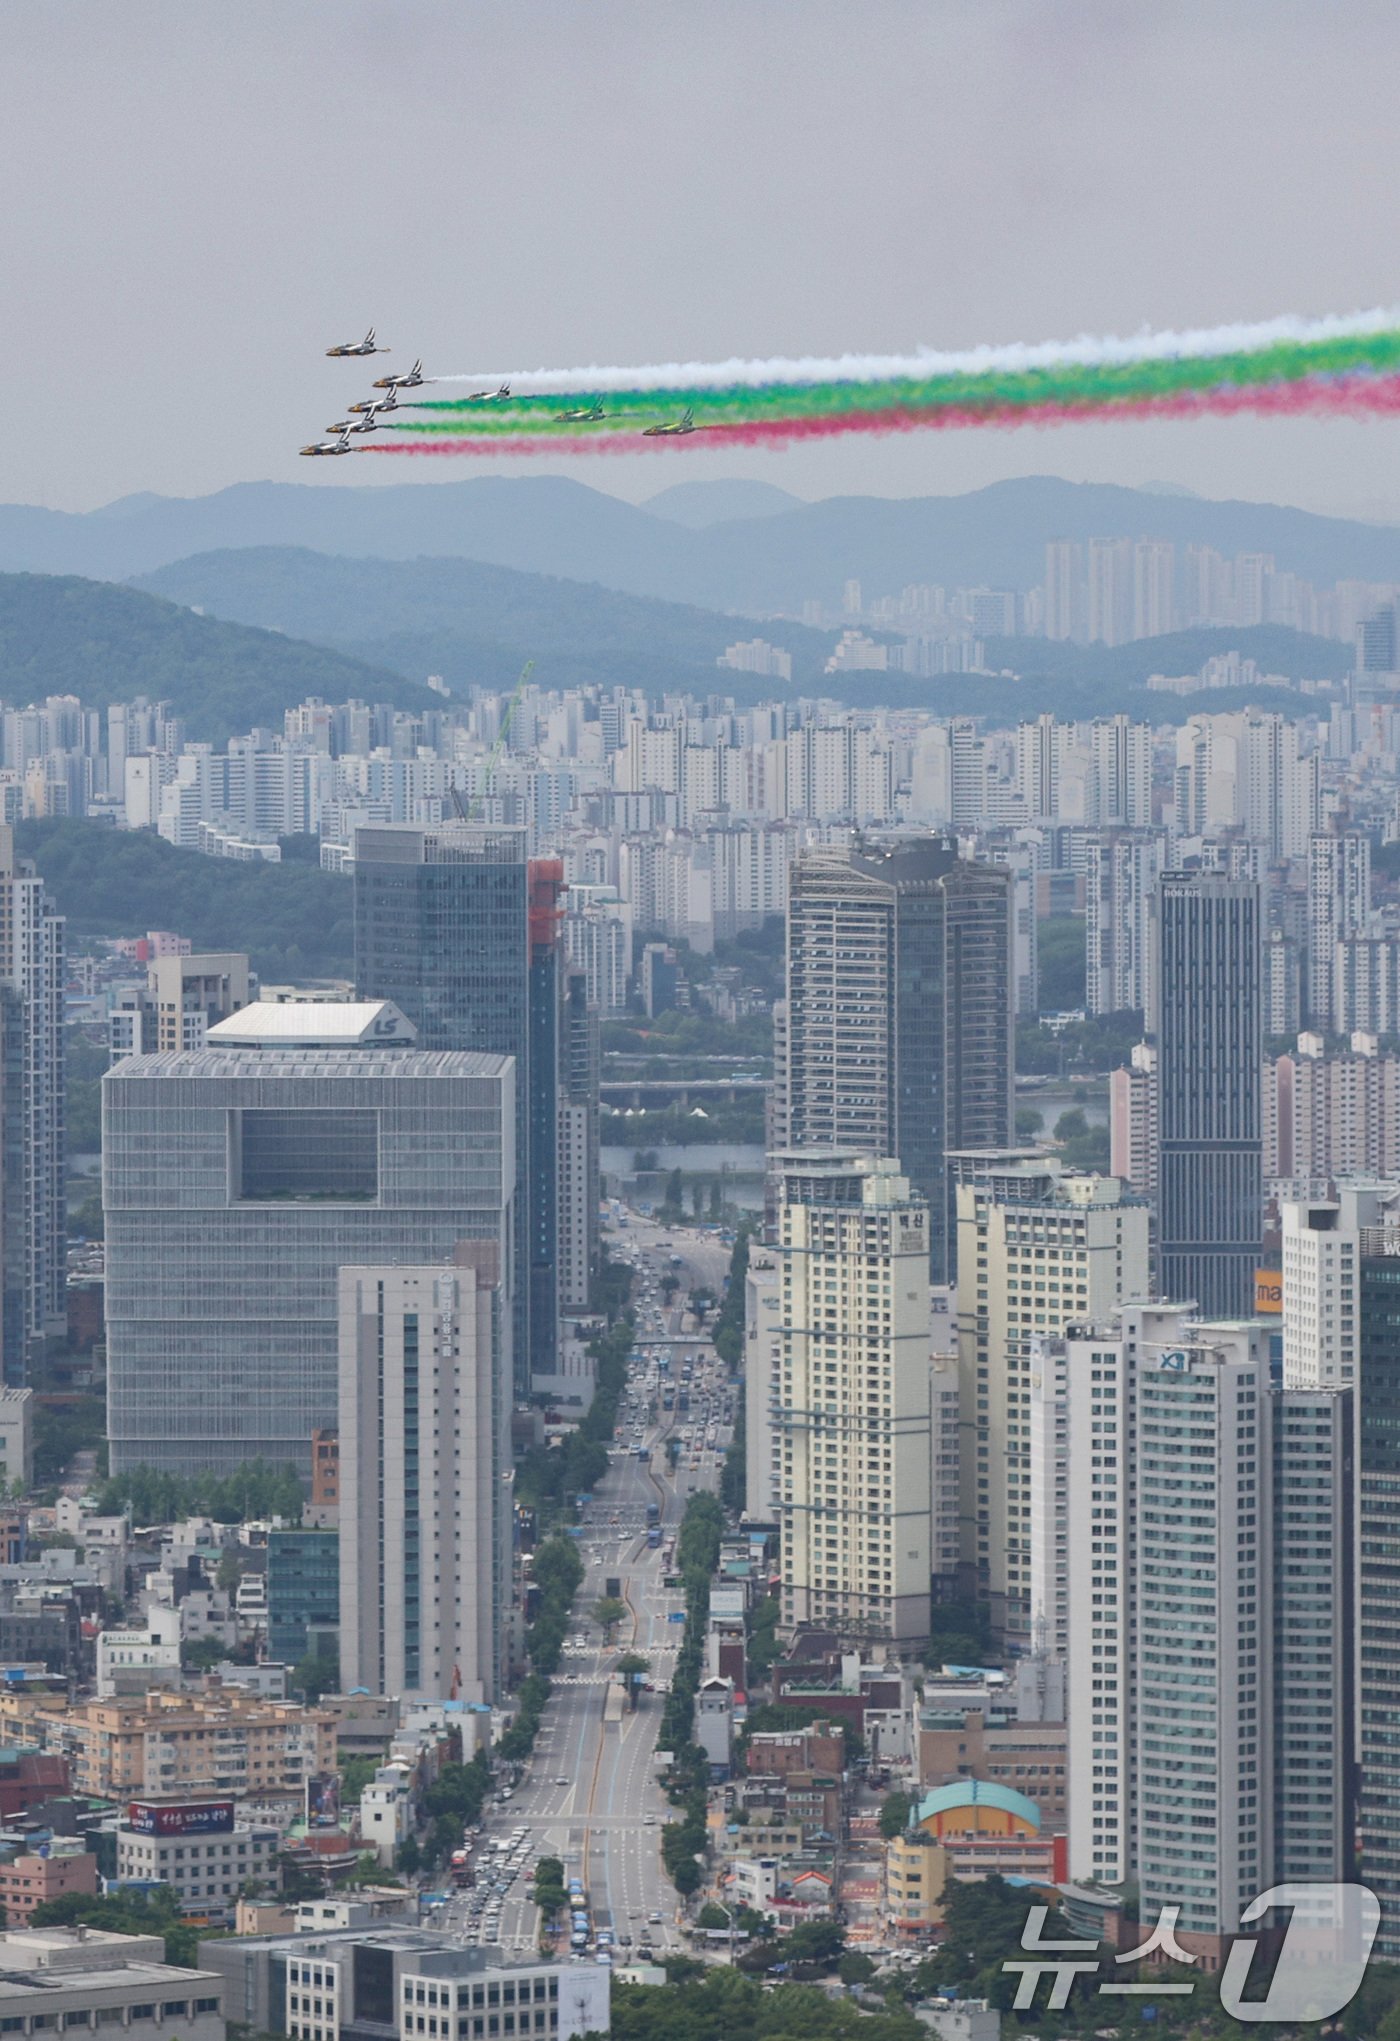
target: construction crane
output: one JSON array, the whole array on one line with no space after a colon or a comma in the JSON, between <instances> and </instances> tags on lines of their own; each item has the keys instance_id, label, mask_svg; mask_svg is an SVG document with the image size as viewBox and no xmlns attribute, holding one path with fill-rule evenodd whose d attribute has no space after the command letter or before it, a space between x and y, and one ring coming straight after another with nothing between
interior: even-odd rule
<instances>
[{"instance_id":1,"label":"construction crane","mask_svg":"<svg viewBox=\"0 0 1400 2041\"><path fill-rule=\"evenodd\" d=\"M482 789L469 804L464 804L455 781L448 788L456 818L466 823L476 819L485 797L485 789L505 747L513 715L536 664L532 659L527 661L521 672L513 693L505 711L497 737L487 758L481 782Z\"/></svg>"}]
</instances>

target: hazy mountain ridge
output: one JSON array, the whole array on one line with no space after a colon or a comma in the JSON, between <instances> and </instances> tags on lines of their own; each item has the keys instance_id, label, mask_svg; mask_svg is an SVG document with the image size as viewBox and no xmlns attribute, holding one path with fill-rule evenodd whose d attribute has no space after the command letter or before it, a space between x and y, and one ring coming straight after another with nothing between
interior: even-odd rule
<instances>
[{"instance_id":1,"label":"hazy mountain ridge","mask_svg":"<svg viewBox=\"0 0 1400 2041\"><path fill-rule=\"evenodd\" d=\"M747 620L584 583L452 558L423 558L402 562L332 556L301 548L233 549L180 561L139 580L143 589L226 618L331 645L415 678L438 673L459 693L472 684L497 686L512 682L524 658L535 658L540 686L640 685L652 692L688 687L707 694L737 678L716 668L716 660L729 644L752 633ZM793 653L795 679L817 685L836 636L786 621L763 627L765 636Z\"/></svg>"},{"instance_id":2,"label":"hazy mountain ridge","mask_svg":"<svg viewBox=\"0 0 1400 2041\"><path fill-rule=\"evenodd\" d=\"M1037 476L1005 482L962 496L909 499L835 498L694 528L606 495L570 477L485 475L459 482L360 488L336 484L250 483L187 501L134 497L106 511L83 515L0 506L0 569L127 579L203 552L273 545L378 559L450 557L599 584L627 593L753 615L797 613L808 598L836 607L846 578L861 579L867 600L916 582L1027 588L1042 578L1044 543L1052 537L1139 536L1273 554L1278 565L1325 584L1344 577L1400 581L1400 528L1330 518L1283 506L1213 501ZM694 506L706 484L681 484Z\"/></svg>"},{"instance_id":3,"label":"hazy mountain ridge","mask_svg":"<svg viewBox=\"0 0 1400 2041\"><path fill-rule=\"evenodd\" d=\"M283 710L314 694L337 701L352 697L393 702L403 707L439 705L437 696L394 671L355 659L340 651L222 619L198 615L150 593L76 577L0 573L0 672L7 701L41 700L49 694L76 694L90 709L133 699L168 700L185 720L191 737L217 741L261 723L281 727Z\"/></svg>"}]
</instances>

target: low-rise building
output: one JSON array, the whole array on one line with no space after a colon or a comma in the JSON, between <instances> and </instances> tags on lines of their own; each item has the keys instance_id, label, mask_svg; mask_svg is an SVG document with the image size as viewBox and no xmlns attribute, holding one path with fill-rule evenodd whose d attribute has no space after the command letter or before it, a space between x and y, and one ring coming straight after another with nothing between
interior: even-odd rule
<instances>
[{"instance_id":1,"label":"low-rise building","mask_svg":"<svg viewBox=\"0 0 1400 2041\"><path fill-rule=\"evenodd\" d=\"M33 1436L32 1429L34 1393L31 1389L7 1386L0 1389L0 1481L7 1483L12 1493L28 1492L33 1485Z\"/></svg>"},{"instance_id":2,"label":"low-rise building","mask_svg":"<svg viewBox=\"0 0 1400 2041\"><path fill-rule=\"evenodd\" d=\"M119 2029L126 2041L226 2041L223 1981L211 1971L167 1965L159 1936L127 1936L80 1928L11 1929L0 1935L0 2031L21 2041L26 2037Z\"/></svg>"},{"instance_id":3,"label":"low-rise building","mask_svg":"<svg viewBox=\"0 0 1400 2041\"><path fill-rule=\"evenodd\" d=\"M488 2036L531 2037L531 2041L580 2041L583 2035L610 2033L610 1973L606 1967L535 1962L497 1963L486 1950L449 1947L422 1957L400 1980L399 2041L417 2041L424 2036L456 2036L458 2041L485 2041ZM292 2041L323 2041L323 2037L307 2035Z\"/></svg>"},{"instance_id":4,"label":"low-rise building","mask_svg":"<svg viewBox=\"0 0 1400 2041\"><path fill-rule=\"evenodd\" d=\"M102 1630L96 1641L97 1696L102 1700L144 1695L154 1687L175 1688L181 1684L181 1624L178 1609L155 1605L141 1624Z\"/></svg>"},{"instance_id":5,"label":"low-rise building","mask_svg":"<svg viewBox=\"0 0 1400 2041\"><path fill-rule=\"evenodd\" d=\"M919 1713L918 1780L926 1791L960 1780L982 1780L1013 1789L1036 1804L1045 1831L1063 1832L1067 1816L1067 1728L1064 1722L1021 1721L1008 1700L1001 1704L991 1701L978 1709L926 1708Z\"/></svg>"},{"instance_id":6,"label":"low-rise building","mask_svg":"<svg viewBox=\"0 0 1400 2041\"><path fill-rule=\"evenodd\" d=\"M379 1863L386 1868L392 1867L397 1852L407 1838L412 1826L412 1770L407 1764L395 1762L379 1767L374 1780L363 1788L360 1799L360 1830L364 1843L373 1850Z\"/></svg>"},{"instance_id":7,"label":"low-rise building","mask_svg":"<svg viewBox=\"0 0 1400 2041\"><path fill-rule=\"evenodd\" d=\"M986 2000L967 2000L939 1998L918 2003L912 2009L916 2018L929 2029L936 2041L1001 2041L1001 2012Z\"/></svg>"},{"instance_id":8,"label":"low-rise building","mask_svg":"<svg viewBox=\"0 0 1400 2041\"><path fill-rule=\"evenodd\" d=\"M241 1888L250 1881L263 1881L271 1875L282 1836L277 1827L235 1823L233 1801L177 1804L153 1802L131 1803L127 1819L116 1829L116 1866L118 1882L152 1882L170 1886L186 1913L220 1921L233 1920Z\"/></svg>"},{"instance_id":9,"label":"low-rise building","mask_svg":"<svg viewBox=\"0 0 1400 2041\"><path fill-rule=\"evenodd\" d=\"M943 1893L949 1876L948 1853L936 1836L917 1828L896 1834L886 1846L884 1894L885 1912L891 1924L902 1934L911 1935L926 1933L941 1922Z\"/></svg>"},{"instance_id":10,"label":"low-rise building","mask_svg":"<svg viewBox=\"0 0 1400 2041\"><path fill-rule=\"evenodd\" d=\"M157 1795L174 1799L221 1794L300 1809L309 1777L336 1768L335 1723L327 1711L273 1702L221 1688L200 1694L156 1692L134 1699L97 1700L54 1709L46 1696L0 1697L0 1709L13 1730L24 1729L38 1742L69 1757L74 1792L119 1801Z\"/></svg>"},{"instance_id":11,"label":"low-rise building","mask_svg":"<svg viewBox=\"0 0 1400 2041\"><path fill-rule=\"evenodd\" d=\"M93 1853L52 1845L46 1855L24 1852L0 1864L0 1903L6 1923L24 1927L37 1907L70 1894L95 1895L98 1889L97 1861Z\"/></svg>"}]
</instances>

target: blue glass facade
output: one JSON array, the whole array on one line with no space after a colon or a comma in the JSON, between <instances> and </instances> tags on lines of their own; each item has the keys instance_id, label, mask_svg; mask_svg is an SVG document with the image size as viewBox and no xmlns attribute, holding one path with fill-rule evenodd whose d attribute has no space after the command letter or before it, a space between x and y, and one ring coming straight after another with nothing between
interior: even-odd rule
<instances>
[{"instance_id":1,"label":"blue glass facade","mask_svg":"<svg viewBox=\"0 0 1400 2041\"><path fill-rule=\"evenodd\" d=\"M1251 1316L1263 1228L1261 920L1258 884L1213 872L1164 873L1156 900L1156 976L1159 1108L1159 1288L1166 1297L1194 1301L1205 1318Z\"/></svg>"},{"instance_id":2,"label":"blue glass facade","mask_svg":"<svg viewBox=\"0 0 1400 2041\"><path fill-rule=\"evenodd\" d=\"M521 1163L514 1210L513 1349L517 1393L528 1393L531 1352L530 1096L531 1056L528 869L523 829L450 822L437 829L393 825L356 831L354 884L356 979L359 997L391 999L417 1027L419 1048L483 1051L516 1059L516 1151Z\"/></svg>"}]
</instances>

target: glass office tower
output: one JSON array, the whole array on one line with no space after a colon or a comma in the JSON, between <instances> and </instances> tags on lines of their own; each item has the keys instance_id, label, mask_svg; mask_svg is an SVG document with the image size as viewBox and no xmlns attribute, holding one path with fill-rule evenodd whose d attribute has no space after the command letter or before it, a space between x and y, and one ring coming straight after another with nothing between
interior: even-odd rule
<instances>
[{"instance_id":1,"label":"glass office tower","mask_svg":"<svg viewBox=\"0 0 1400 2041\"><path fill-rule=\"evenodd\" d=\"M461 1241L495 1241L510 1271L511 1213L516 1184L513 1070L505 1056L389 1048L226 1046L126 1058L103 1081L103 1165L110 1442L113 1473L144 1463L179 1475L232 1468L259 1455L309 1474L312 1432L337 1424L337 1271L345 1265L448 1260ZM309 1008L333 1021L364 1008Z\"/></svg>"},{"instance_id":2,"label":"glass office tower","mask_svg":"<svg viewBox=\"0 0 1400 2041\"><path fill-rule=\"evenodd\" d=\"M516 1153L520 1160L513 1227L512 1289L516 1393L528 1395L531 1360L531 1292L532 1230L529 1213L531 1060L529 894L525 831L521 828L457 821L430 827L394 824L357 829L354 866L356 982L361 998L392 1000L416 1026L420 1049L483 1051L516 1059Z\"/></svg>"},{"instance_id":3,"label":"glass office tower","mask_svg":"<svg viewBox=\"0 0 1400 2041\"><path fill-rule=\"evenodd\" d=\"M1248 1316L1253 1310L1253 1283L1262 1237L1262 1003L1260 890L1255 882L1208 870L1165 872L1156 895L1159 1289L1167 1297L1193 1300L1204 1318Z\"/></svg>"},{"instance_id":4,"label":"glass office tower","mask_svg":"<svg viewBox=\"0 0 1400 2041\"><path fill-rule=\"evenodd\" d=\"M776 1128L786 1149L834 1148L895 1157L929 1210L930 1275L935 1282L949 1281L956 1252L956 1213L950 1195L946 1157L949 1150L1006 1148L1012 1130L1012 874L1004 868L960 860L953 840L931 836L848 850L824 847L806 853L791 867L788 917L786 1031L778 1040Z\"/></svg>"}]
</instances>

